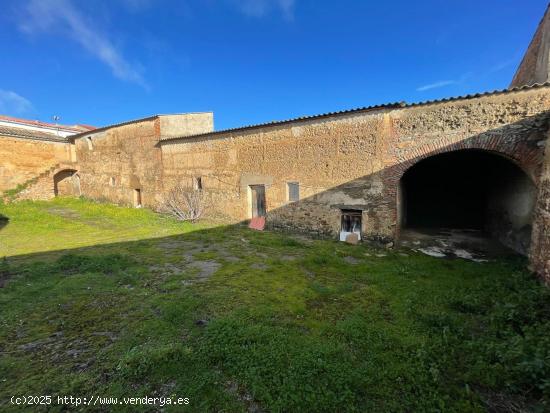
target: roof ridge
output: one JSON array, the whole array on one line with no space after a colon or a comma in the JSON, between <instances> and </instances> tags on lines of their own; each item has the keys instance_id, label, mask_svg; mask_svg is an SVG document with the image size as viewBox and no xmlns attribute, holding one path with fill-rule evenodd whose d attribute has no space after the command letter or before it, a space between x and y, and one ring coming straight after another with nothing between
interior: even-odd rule
<instances>
[{"instance_id":1,"label":"roof ridge","mask_svg":"<svg viewBox=\"0 0 550 413\"><path fill-rule=\"evenodd\" d=\"M164 115L155 114L150 116L145 117L108 125L91 130L85 131L80 132L70 136L67 138L75 139L86 135L104 131L111 128L116 127L123 126L139 122L148 120L152 120L159 117Z\"/></svg>"}]
</instances>

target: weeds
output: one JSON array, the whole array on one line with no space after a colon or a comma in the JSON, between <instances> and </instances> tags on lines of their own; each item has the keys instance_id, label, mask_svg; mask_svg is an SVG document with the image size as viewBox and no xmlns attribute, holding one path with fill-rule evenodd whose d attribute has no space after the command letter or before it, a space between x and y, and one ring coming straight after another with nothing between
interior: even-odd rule
<instances>
[{"instance_id":1,"label":"weeds","mask_svg":"<svg viewBox=\"0 0 550 413\"><path fill-rule=\"evenodd\" d=\"M331 241L302 241L285 234L252 232L240 226L215 227L180 223L147 211L71 199L57 199L51 202L25 202L0 206L0 213L11 219L1 231L0 255L9 257L0 262L0 344L0 411L11 411L6 402L11 394L101 394L114 397L156 395L190 397L189 411L243 412L257 406L265 411L331 412L336 411L436 411L455 412L515 409L542 411L550 409L550 292L523 269L525 261L513 259L481 264L460 260L447 261L408 252L406 257L387 251L383 254L364 245L352 247ZM210 278L196 282L195 260L216 261L219 265ZM135 406L120 407L120 411L148 411ZM165 411L181 411L167 406Z\"/></svg>"}]
</instances>

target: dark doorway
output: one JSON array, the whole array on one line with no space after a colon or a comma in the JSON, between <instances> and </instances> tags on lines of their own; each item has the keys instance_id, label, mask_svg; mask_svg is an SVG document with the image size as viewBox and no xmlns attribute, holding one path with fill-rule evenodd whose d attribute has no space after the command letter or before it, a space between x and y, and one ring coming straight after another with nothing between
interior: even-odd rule
<instances>
[{"instance_id":1,"label":"dark doorway","mask_svg":"<svg viewBox=\"0 0 550 413\"><path fill-rule=\"evenodd\" d=\"M54 184L54 196L80 196L80 179L78 175L75 170L63 170L56 173L53 178Z\"/></svg>"},{"instance_id":2,"label":"dark doorway","mask_svg":"<svg viewBox=\"0 0 550 413\"><path fill-rule=\"evenodd\" d=\"M139 208L143 205L142 204L141 190L136 188L135 190L134 188L134 200L133 198L134 203L134 207Z\"/></svg>"},{"instance_id":3,"label":"dark doorway","mask_svg":"<svg viewBox=\"0 0 550 413\"><path fill-rule=\"evenodd\" d=\"M252 218L266 216L266 206L265 189L265 185L250 185L251 193L251 198L252 206L251 210L252 212Z\"/></svg>"},{"instance_id":4,"label":"dark doorway","mask_svg":"<svg viewBox=\"0 0 550 413\"><path fill-rule=\"evenodd\" d=\"M401 183L402 198L401 217L402 226L410 228L441 228L478 230L495 238L520 252L524 252L528 247L530 239L532 209L534 205L536 190L530 179L517 165L502 156L487 151L475 150L462 150L433 156L417 163L404 174Z\"/></svg>"}]
</instances>

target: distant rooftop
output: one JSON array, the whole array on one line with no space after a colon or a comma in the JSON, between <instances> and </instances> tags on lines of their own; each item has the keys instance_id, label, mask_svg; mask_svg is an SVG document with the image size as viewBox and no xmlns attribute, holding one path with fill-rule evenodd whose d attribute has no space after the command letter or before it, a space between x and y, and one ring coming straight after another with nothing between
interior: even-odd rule
<instances>
[{"instance_id":1,"label":"distant rooftop","mask_svg":"<svg viewBox=\"0 0 550 413\"><path fill-rule=\"evenodd\" d=\"M80 124L74 125L66 125L50 123L37 120L32 120L13 117L4 115L0 115L0 121L29 126L52 129L60 129L77 133L88 131L96 129L94 126Z\"/></svg>"},{"instance_id":2,"label":"distant rooftop","mask_svg":"<svg viewBox=\"0 0 550 413\"><path fill-rule=\"evenodd\" d=\"M9 127L0 125L0 137L13 137L22 139L39 140L43 141L60 142L68 142L67 137L58 136L53 133L44 132L14 127Z\"/></svg>"}]
</instances>

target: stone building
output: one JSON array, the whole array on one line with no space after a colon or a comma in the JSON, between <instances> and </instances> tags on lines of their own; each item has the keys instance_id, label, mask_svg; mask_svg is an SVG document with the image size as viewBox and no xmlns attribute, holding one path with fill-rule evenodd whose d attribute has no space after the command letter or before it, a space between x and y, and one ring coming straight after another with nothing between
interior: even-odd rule
<instances>
[{"instance_id":1,"label":"stone building","mask_svg":"<svg viewBox=\"0 0 550 413\"><path fill-rule=\"evenodd\" d=\"M356 215L361 237L386 241L397 238L402 225L431 225L428 218L439 219L436 225L487 228L502 242L524 254L528 248L532 215L548 127L550 104L550 85L418 104L392 104L269 124L179 137L164 138L160 141L164 190L181 181L191 186L193 179L201 179L202 188L212 194L212 204L236 222L254 217L253 207L257 196L265 197L267 224L271 227L302 231L337 238L342 229L343 215ZM437 177L441 174L448 174L443 187L454 186L456 193L442 189ZM431 185L430 191L419 198L422 187ZM415 173L417 167L429 169ZM463 217L461 222L454 222L455 217Z\"/></svg>"},{"instance_id":2,"label":"stone building","mask_svg":"<svg viewBox=\"0 0 550 413\"><path fill-rule=\"evenodd\" d=\"M505 90L419 103L400 102L214 132L212 113L192 113L176 115L159 115L70 135L62 145L57 166L20 194L24 198L38 198L70 193L131 206L157 208L166 192L176 185L200 188L208 196L212 211L225 216L228 222L238 222L261 216L270 227L338 238L355 231L359 238L386 242L398 240L403 229L410 227L444 227L477 228L522 254L529 254L533 269L550 282L550 155L544 151L549 146L550 94L548 51L549 17L546 13L509 89Z\"/></svg>"},{"instance_id":3,"label":"stone building","mask_svg":"<svg viewBox=\"0 0 550 413\"><path fill-rule=\"evenodd\" d=\"M164 187L163 178L162 156L159 144L161 137L166 138L184 134L195 134L213 131L213 113L189 113L171 115L158 115L93 130L69 137L70 145L78 163L78 169L82 194L91 198L139 207L144 206L154 208L159 205Z\"/></svg>"},{"instance_id":4,"label":"stone building","mask_svg":"<svg viewBox=\"0 0 550 413\"><path fill-rule=\"evenodd\" d=\"M90 131L94 127L82 125L69 126L4 116L0 116L0 192L23 185L49 174L61 164L71 162L71 155L67 137L85 131Z\"/></svg>"}]
</instances>

